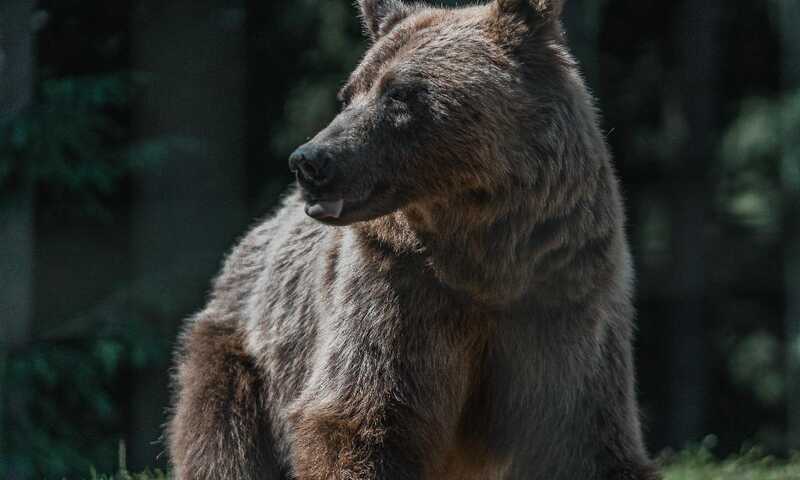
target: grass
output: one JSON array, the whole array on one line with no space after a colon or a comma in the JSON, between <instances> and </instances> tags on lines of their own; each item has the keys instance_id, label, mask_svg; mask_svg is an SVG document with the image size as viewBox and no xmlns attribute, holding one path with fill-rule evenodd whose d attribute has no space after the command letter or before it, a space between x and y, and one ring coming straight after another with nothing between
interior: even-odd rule
<instances>
[{"instance_id":1,"label":"grass","mask_svg":"<svg viewBox=\"0 0 800 480\"><path fill-rule=\"evenodd\" d=\"M744 454L744 455L723 460L717 460L706 450L696 450L681 453L673 457L663 460L665 480L800 480L800 456L796 456L792 461L781 461L769 456L765 456L756 450Z\"/></svg>"},{"instance_id":2,"label":"grass","mask_svg":"<svg viewBox=\"0 0 800 480\"><path fill-rule=\"evenodd\" d=\"M665 480L800 480L800 454L790 461L784 461L764 455L757 450L753 450L744 454L724 460L718 460L706 449L700 448L661 458ZM135 474L129 472L123 467L120 472L110 475L102 475L92 472L89 480L168 480L170 476L160 471ZM124 452L124 446L120 451L120 465L125 465Z\"/></svg>"},{"instance_id":3,"label":"grass","mask_svg":"<svg viewBox=\"0 0 800 480\"><path fill-rule=\"evenodd\" d=\"M93 472L89 479L92 480L169 480L169 475L159 471L154 472L132 473L125 471L121 471L112 475L99 475Z\"/></svg>"}]
</instances>

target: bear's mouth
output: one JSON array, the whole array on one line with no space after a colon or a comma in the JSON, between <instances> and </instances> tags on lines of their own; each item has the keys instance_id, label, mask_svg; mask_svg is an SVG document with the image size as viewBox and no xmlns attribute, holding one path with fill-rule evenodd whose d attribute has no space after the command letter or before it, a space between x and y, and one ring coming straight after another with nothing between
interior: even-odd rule
<instances>
[{"instance_id":1,"label":"bear's mouth","mask_svg":"<svg viewBox=\"0 0 800 480\"><path fill-rule=\"evenodd\" d=\"M341 214L344 208L344 199L338 199L340 200L326 201L321 201L314 203L307 203L305 207L305 213L309 216L317 220L330 219L337 219L341 217Z\"/></svg>"},{"instance_id":2,"label":"bear's mouth","mask_svg":"<svg viewBox=\"0 0 800 480\"><path fill-rule=\"evenodd\" d=\"M359 222L368 221L391 213L399 207L394 200L395 195L392 195L390 189L375 188L361 198L351 199L340 197L329 197L321 198L309 196L306 191L304 197L305 202L304 211L310 217L324 224L336 226L344 226Z\"/></svg>"},{"instance_id":3,"label":"bear's mouth","mask_svg":"<svg viewBox=\"0 0 800 480\"><path fill-rule=\"evenodd\" d=\"M306 215L322 223L337 226L345 226L360 221L364 221L374 218L373 209L369 208L372 200L372 194L369 194L359 199L346 199L341 197L335 198L306 198L306 203L304 209Z\"/></svg>"}]
</instances>

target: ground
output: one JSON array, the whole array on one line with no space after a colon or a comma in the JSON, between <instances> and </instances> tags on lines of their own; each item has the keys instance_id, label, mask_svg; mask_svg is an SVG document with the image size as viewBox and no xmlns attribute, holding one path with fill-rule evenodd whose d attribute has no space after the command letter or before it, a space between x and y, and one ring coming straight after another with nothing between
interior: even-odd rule
<instances>
[{"instance_id":1,"label":"ground","mask_svg":"<svg viewBox=\"0 0 800 480\"><path fill-rule=\"evenodd\" d=\"M712 455L704 451L692 451L678 454L662 460L665 465L665 480L800 480L800 455L796 456L792 462L781 461L752 452L722 461L715 460ZM154 473L132 474L123 470L113 475L90 475L89 480L167 480L168 476L159 472Z\"/></svg>"}]
</instances>

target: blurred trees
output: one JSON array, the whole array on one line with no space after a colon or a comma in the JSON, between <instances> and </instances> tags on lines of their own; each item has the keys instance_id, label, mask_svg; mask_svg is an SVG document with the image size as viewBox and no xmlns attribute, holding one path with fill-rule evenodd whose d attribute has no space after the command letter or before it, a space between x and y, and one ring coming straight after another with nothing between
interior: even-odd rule
<instances>
[{"instance_id":1,"label":"blurred trees","mask_svg":"<svg viewBox=\"0 0 800 480\"><path fill-rule=\"evenodd\" d=\"M800 32L796 29L800 18L800 2L789 0L775 0L782 41L782 83L787 95L778 111L780 122L781 146L780 157L783 194L786 199L784 210L786 274L785 283L787 298L786 320L787 362L786 369L788 430L789 434L788 443L791 448L800 449Z\"/></svg>"},{"instance_id":2,"label":"blurred trees","mask_svg":"<svg viewBox=\"0 0 800 480\"><path fill-rule=\"evenodd\" d=\"M775 322L753 321L758 333L742 337L737 354L741 355L732 369L733 378L740 383L748 383L764 405L783 404L787 435L782 440L784 447L790 449L800 448L800 331L800 215L800 39L795 28L800 20L800 4L791 0L775 0L768 3L778 38L776 88L770 95L746 97L737 104L737 113L723 139L720 158L725 187L721 207L728 210L739 224L751 230L765 257L774 254L780 263L781 271L776 276L783 288L783 332L774 327ZM780 352L784 352L785 362L780 360Z\"/></svg>"},{"instance_id":3,"label":"blurred trees","mask_svg":"<svg viewBox=\"0 0 800 480\"><path fill-rule=\"evenodd\" d=\"M6 444L11 431L4 420L20 408L20 398L7 386L6 377L7 349L17 347L25 343L30 335L33 306L33 192L28 179L23 176L16 179L13 186L0 193L0 339L0 433L0 455L6 450ZM0 3L0 127L8 123L27 108L32 95L34 76L34 33L31 27L34 4L32 0L17 0ZM0 472L11 469L4 457L0 457Z\"/></svg>"},{"instance_id":4,"label":"blurred trees","mask_svg":"<svg viewBox=\"0 0 800 480\"><path fill-rule=\"evenodd\" d=\"M667 167L670 179L666 187L666 199L669 203L671 265L667 287L669 298L671 366L671 405L669 443L676 444L684 439L703 437L709 397L707 346L709 341L707 329L707 243L706 228L710 214L707 198L710 171L707 167L714 157L720 125L718 84L720 72L721 3L714 0L687 0L675 7L678 13L675 23L675 76L677 91L672 91L673 113L681 117L684 132L672 145L677 154Z\"/></svg>"},{"instance_id":5,"label":"blurred trees","mask_svg":"<svg viewBox=\"0 0 800 480\"><path fill-rule=\"evenodd\" d=\"M0 303L3 309L2 335L10 345L18 345L27 341L31 328L32 309L33 243L33 191L28 176L17 171L0 198L0 285ZM34 86L35 53L33 24L34 4L33 0L12 0L0 4L0 126L6 125L29 107ZM0 167L0 180L10 174Z\"/></svg>"},{"instance_id":6,"label":"blurred trees","mask_svg":"<svg viewBox=\"0 0 800 480\"><path fill-rule=\"evenodd\" d=\"M84 475L90 465L110 470L118 440L128 442L133 468L155 465L164 412L171 345L180 320L201 306L210 279L236 235L274 206L290 181L285 160L291 150L327 123L337 110L335 94L367 46L350 0L257 1L39 0L50 19L34 43L30 20L33 0L0 1L0 28L5 65L0 92L0 194L7 200L0 212L0 316L6 360L0 392L0 477L32 478ZM800 320L799 228L800 124L798 5L795 0L760 0L743 4L689 0L671 4L630 0L578 0L567 2L567 31L599 103L628 203L630 236L639 274L637 291L640 387L651 444L657 450L717 433L722 454L750 439L780 453L798 445L788 432L800 432L797 343ZM10 343L5 329L13 322L29 329L26 341ZM22 35L32 47L21 56L12 52L26 44L8 41L11 35ZM10 385L23 408L9 411ZM7 80L10 73L28 80Z\"/></svg>"},{"instance_id":7,"label":"blurred trees","mask_svg":"<svg viewBox=\"0 0 800 480\"><path fill-rule=\"evenodd\" d=\"M220 254L228 249L249 220L245 200L246 191L245 122L246 86L245 43L246 13L242 2L226 0L182 0L169 2L144 0L137 3L131 26L133 70L148 73L151 79L134 106L133 130L135 136L186 138L191 148L172 152L157 168L140 172L133 180L133 198L131 204L131 277L146 287L132 301L141 304L163 306L149 312L146 321L167 338L173 338L177 330L177 322L197 308L220 264ZM130 461L135 465L150 465L164 447L156 441L161 433L164 408L169 399L168 378L163 365L154 365L130 379L132 385L130 422L138 428L131 431Z\"/></svg>"}]
</instances>

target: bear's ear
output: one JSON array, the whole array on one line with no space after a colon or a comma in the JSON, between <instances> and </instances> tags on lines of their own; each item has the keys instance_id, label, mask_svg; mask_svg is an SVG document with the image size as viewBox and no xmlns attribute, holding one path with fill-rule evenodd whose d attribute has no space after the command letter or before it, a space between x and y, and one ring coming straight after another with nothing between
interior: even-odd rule
<instances>
[{"instance_id":1,"label":"bear's ear","mask_svg":"<svg viewBox=\"0 0 800 480\"><path fill-rule=\"evenodd\" d=\"M401 0L358 0L364 27L366 32L372 40L376 40L391 29L392 27L412 13L414 7L406 4Z\"/></svg>"},{"instance_id":2,"label":"bear's ear","mask_svg":"<svg viewBox=\"0 0 800 480\"><path fill-rule=\"evenodd\" d=\"M559 20L563 10L565 0L496 0L499 11L504 14L519 14L524 15L528 18L534 18L538 20L552 21Z\"/></svg>"}]
</instances>

